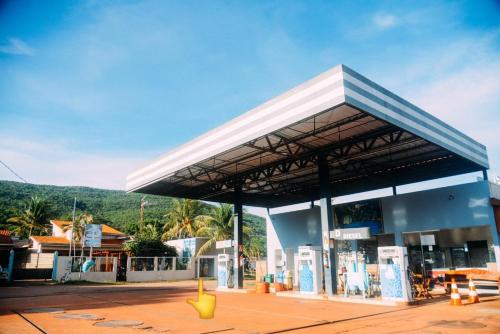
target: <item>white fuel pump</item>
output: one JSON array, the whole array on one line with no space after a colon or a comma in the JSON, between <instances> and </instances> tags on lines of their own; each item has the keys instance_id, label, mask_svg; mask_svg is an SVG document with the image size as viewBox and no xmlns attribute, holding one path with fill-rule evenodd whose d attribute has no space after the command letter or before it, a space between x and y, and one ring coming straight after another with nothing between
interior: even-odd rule
<instances>
[{"instance_id":1,"label":"white fuel pump","mask_svg":"<svg viewBox=\"0 0 500 334\"><path fill-rule=\"evenodd\" d=\"M218 273L217 280L219 288L232 288L233 282L232 274L233 266L233 258L232 254L218 254L218 261L217 259L218 267Z\"/></svg>"},{"instance_id":2,"label":"white fuel pump","mask_svg":"<svg viewBox=\"0 0 500 334\"><path fill-rule=\"evenodd\" d=\"M379 269L381 288L382 299L396 300L401 301L411 301L411 289L409 285L407 270L408 266L408 261L407 248L398 246L388 246L384 247L378 247L378 255Z\"/></svg>"},{"instance_id":3,"label":"white fuel pump","mask_svg":"<svg viewBox=\"0 0 500 334\"><path fill-rule=\"evenodd\" d=\"M283 251L280 249L276 249L275 252L275 282L278 283L284 283L284 273L286 268L285 261L283 257Z\"/></svg>"},{"instance_id":4,"label":"white fuel pump","mask_svg":"<svg viewBox=\"0 0 500 334\"><path fill-rule=\"evenodd\" d=\"M298 271L299 289L300 293L309 294L318 294L322 284L322 274L321 247L313 246L299 246L298 251Z\"/></svg>"}]
</instances>

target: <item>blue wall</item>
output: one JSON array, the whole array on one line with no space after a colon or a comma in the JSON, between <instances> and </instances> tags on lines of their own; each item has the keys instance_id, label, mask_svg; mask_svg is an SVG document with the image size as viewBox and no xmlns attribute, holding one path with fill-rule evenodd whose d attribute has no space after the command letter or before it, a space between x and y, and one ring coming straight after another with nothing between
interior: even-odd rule
<instances>
[{"instance_id":1,"label":"blue wall","mask_svg":"<svg viewBox=\"0 0 500 334\"><path fill-rule=\"evenodd\" d=\"M409 232L442 229L479 226L488 226L493 244L498 246L498 239L493 212L490 202L490 194L489 185L485 180L471 183L381 198L385 234L395 233L396 244L402 245L402 232ZM301 245L309 244L321 246L320 208L316 208L272 215L271 220L272 228L276 231L277 242L273 241L268 231L268 254L274 254L273 249L296 248ZM491 239L489 235L483 239Z\"/></svg>"},{"instance_id":2,"label":"blue wall","mask_svg":"<svg viewBox=\"0 0 500 334\"><path fill-rule=\"evenodd\" d=\"M270 216L271 220L283 250L287 248L292 248L296 250L299 246L309 244L316 246L321 246L321 234L320 211L320 207L316 207L312 209L289 212Z\"/></svg>"},{"instance_id":3,"label":"blue wall","mask_svg":"<svg viewBox=\"0 0 500 334\"><path fill-rule=\"evenodd\" d=\"M381 198L382 205L384 226L384 233L395 233L397 244L402 232L421 231L486 225L491 227L495 225L493 212L490 202L490 195L488 182L483 181L411 193ZM494 234L493 241L496 245L499 239Z\"/></svg>"}]
</instances>

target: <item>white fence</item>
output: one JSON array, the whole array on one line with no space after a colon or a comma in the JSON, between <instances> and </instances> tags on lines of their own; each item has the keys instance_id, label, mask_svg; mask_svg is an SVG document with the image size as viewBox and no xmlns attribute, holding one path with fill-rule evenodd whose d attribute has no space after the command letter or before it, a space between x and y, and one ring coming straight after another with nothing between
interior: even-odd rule
<instances>
[{"instance_id":1,"label":"white fence","mask_svg":"<svg viewBox=\"0 0 500 334\"><path fill-rule=\"evenodd\" d=\"M84 256L83 258L66 256L58 256L57 259L55 280L59 281L64 280L64 281L75 280L82 280L94 282L116 282L117 272L117 257L92 257L96 264L86 272L80 272L81 265L89 258Z\"/></svg>"},{"instance_id":2,"label":"white fence","mask_svg":"<svg viewBox=\"0 0 500 334\"><path fill-rule=\"evenodd\" d=\"M126 275L127 281L132 282L158 281L169 280L176 280L191 279L195 278L195 271L194 258L172 257L129 257L127 261L127 270Z\"/></svg>"}]
</instances>

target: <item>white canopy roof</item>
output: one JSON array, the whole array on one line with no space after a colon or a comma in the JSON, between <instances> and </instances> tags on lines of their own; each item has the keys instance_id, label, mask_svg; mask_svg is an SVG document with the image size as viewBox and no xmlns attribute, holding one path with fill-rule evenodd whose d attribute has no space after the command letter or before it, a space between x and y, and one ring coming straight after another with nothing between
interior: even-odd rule
<instances>
[{"instance_id":1,"label":"white canopy roof","mask_svg":"<svg viewBox=\"0 0 500 334\"><path fill-rule=\"evenodd\" d=\"M331 180L334 193L343 194L469 172L488 168L488 159L485 147L464 134L343 65L339 65L326 72L165 154L143 167L129 174L127 178L127 191L133 191L181 197L201 198L231 202L231 192L235 182L242 183L246 203L271 207L316 198L317 174L316 158L319 153L327 155L331 171Z\"/></svg>"}]
</instances>

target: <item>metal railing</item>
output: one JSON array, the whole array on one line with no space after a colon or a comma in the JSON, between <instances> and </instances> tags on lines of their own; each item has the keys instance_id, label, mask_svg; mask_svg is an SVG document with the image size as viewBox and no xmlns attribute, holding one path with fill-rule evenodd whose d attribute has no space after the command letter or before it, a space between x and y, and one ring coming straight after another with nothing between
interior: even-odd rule
<instances>
[{"instance_id":1,"label":"metal railing","mask_svg":"<svg viewBox=\"0 0 500 334\"><path fill-rule=\"evenodd\" d=\"M155 258L153 257L130 257L130 266L129 270L132 271L154 271L155 265Z\"/></svg>"},{"instance_id":2,"label":"metal railing","mask_svg":"<svg viewBox=\"0 0 500 334\"><path fill-rule=\"evenodd\" d=\"M174 262L176 262L173 257L161 257L163 258L158 258L158 263L157 270L160 271L173 270L174 266Z\"/></svg>"},{"instance_id":3,"label":"metal railing","mask_svg":"<svg viewBox=\"0 0 500 334\"><path fill-rule=\"evenodd\" d=\"M129 257L128 262L127 271L158 271L181 270L193 270L193 259L189 257Z\"/></svg>"},{"instance_id":4,"label":"metal railing","mask_svg":"<svg viewBox=\"0 0 500 334\"><path fill-rule=\"evenodd\" d=\"M92 260L96 263L87 272L113 272L113 265L115 257L92 257ZM81 257L77 256L71 256L71 272L80 272L83 264L91 258L87 256Z\"/></svg>"},{"instance_id":5,"label":"metal railing","mask_svg":"<svg viewBox=\"0 0 500 334\"><path fill-rule=\"evenodd\" d=\"M193 263L193 259L189 257L180 257L176 259L176 267L175 265L176 270L191 270L192 268Z\"/></svg>"}]
</instances>

